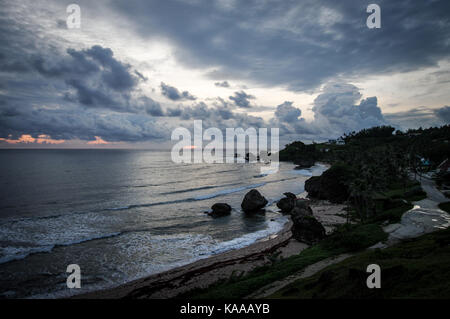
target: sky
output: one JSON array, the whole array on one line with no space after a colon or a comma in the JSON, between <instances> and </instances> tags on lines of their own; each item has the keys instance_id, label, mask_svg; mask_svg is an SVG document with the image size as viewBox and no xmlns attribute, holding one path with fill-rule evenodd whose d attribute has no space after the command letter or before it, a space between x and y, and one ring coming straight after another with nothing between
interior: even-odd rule
<instances>
[{"instance_id":1,"label":"sky","mask_svg":"<svg viewBox=\"0 0 450 319\"><path fill-rule=\"evenodd\" d=\"M450 1L427 0L366 1L356 0L309 0L303 1L239 0L128 0L82 1L0 0L0 147L100 148L170 148L172 131L179 126L192 129L194 120L202 120L204 128L280 128L280 146L298 139L308 142L336 138L345 133L379 125L391 125L399 129L438 126L450 123ZM67 6L75 2L80 8L80 28L67 28ZM381 28L368 28L366 21L370 14L365 10L373 2L380 7Z\"/></svg>"}]
</instances>

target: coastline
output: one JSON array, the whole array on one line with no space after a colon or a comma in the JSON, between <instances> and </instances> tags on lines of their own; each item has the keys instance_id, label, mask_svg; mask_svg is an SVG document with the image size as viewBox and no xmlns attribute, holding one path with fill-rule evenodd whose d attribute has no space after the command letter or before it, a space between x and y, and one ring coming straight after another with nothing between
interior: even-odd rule
<instances>
[{"instance_id":1,"label":"coastline","mask_svg":"<svg viewBox=\"0 0 450 319\"><path fill-rule=\"evenodd\" d=\"M269 262L268 257L272 253L281 252L284 258L302 250L309 246L301 243L292 243L292 237L291 228L293 223L289 220L284 226L282 230L275 234L269 236L243 248L228 251L181 266L161 273L155 274L115 287L72 296L71 299L109 299L132 298L172 298L180 294L196 288L205 288L211 284L219 280L229 278L232 274L236 275L248 272L257 267L265 265Z\"/></svg>"},{"instance_id":2,"label":"coastline","mask_svg":"<svg viewBox=\"0 0 450 319\"><path fill-rule=\"evenodd\" d=\"M293 239L291 229L293 224L290 219L284 225L282 230L265 238L259 240L248 246L220 253L161 273L155 274L114 287L72 296L71 299L111 299L132 298L136 299L145 298L155 299L164 298L173 298L194 289L205 288L221 280L225 280L233 276L239 276L259 267L272 264L274 258L286 258L299 253L310 246ZM315 217L323 223L328 233L332 230L335 224L345 223L345 218L335 215L342 213L345 205L332 204L326 201L314 201L311 205Z\"/></svg>"}]
</instances>

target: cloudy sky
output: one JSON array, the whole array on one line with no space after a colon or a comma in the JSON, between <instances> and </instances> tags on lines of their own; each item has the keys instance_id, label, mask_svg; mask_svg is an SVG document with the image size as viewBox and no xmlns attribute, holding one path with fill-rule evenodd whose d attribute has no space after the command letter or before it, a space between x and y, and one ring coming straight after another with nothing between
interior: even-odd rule
<instances>
[{"instance_id":1,"label":"cloudy sky","mask_svg":"<svg viewBox=\"0 0 450 319\"><path fill-rule=\"evenodd\" d=\"M450 2L445 0L398 0L394 1L326 0L277 1L265 0L159 0L51 1L29 0L0 1L0 147L169 147L171 131L180 125L191 129L194 120L202 120L205 127L280 127L281 145L294 140L317 141L337 137L347 132L377 125L389 124L402 129L450 124ZM366 8L372 2L381 7L381 28L368 29ZM80 29L67 28L67 5L77 3L81 9Z\"/></svg>"}]
</instances>

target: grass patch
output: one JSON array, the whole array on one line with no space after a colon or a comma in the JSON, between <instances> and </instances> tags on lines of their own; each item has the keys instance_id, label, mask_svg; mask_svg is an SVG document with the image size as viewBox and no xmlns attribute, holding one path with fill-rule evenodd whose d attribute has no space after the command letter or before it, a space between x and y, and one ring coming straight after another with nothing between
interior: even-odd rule
<instances>
[{"instance_id":1,"label":"grass patch","mask_svg":"<svg viewBox=\"0 0 450 319\"><path fill-rule=\"evenodd\" d=\"M404 203L403 205L390 209L384 211L378 214L371 219L370 220L371 223L388 221L390 223L396 223L400 222L402 215L407 211L413 208L413 205L409 203Z\"/></svg>"},{"instance_id":2,"label":"grass patch","mask_svg":"<svg viewBox=\"0 0 450 319\"><path fill-rule=\"evenodd\" d=\"M335 233L318 244L303 251L300 254L275 262L271 265L258 268L246 275L239 277L233 277L227 280L215 284L206 289L196 289L178 297L178 298L201 299L219 299L242 298L254 292L260 288L272 282L286 277L310 265L326 258L347 252L363 249L381 241L385 240L387 236L378 225L373 224L369 225L349 225L341 228Z\"/></svg>"},{"instance_id":3,"label":"grass patch","mask_svg":"<svg viewBox=\"0 0 450 319\"><path fill-rule=\"evenodd\" d=\"M296 281L275 293L271 298L395 298L450 298L450 229L446 229L425 235L408 242L401 243L383 250L378 250L365 251L353 257L347 259L337 264L330 266L311 277ZM367 289L366 280L368 276L366 269L369 264L378 264L381 268L381 289Z\"/></svg>"},{"instance_id":4,"label":"grass patch","mask_svg":"<svg viewBox=\"0 0 450 319\"><path fill-rule=\"evenodd\" d=\"M426 192L422 190L420 182L416 181L408 181L405 186L403 183L395 183L390 186L389 190L383 193L384 196L391 199L404 199L408 201L418 201L426 198L427 196Z\"/></svg>"},{"instance_id":5,"label":"grass patch","mask_svg":"<svg viewBox=\"0 0 450 319\"><path fill-rule=\"evenodd\" d=\"M443 202L445 203L441 203L438 205L440 209L444 210L445 212L450 213L450 202Z\"/></svg>"}]
</instances>

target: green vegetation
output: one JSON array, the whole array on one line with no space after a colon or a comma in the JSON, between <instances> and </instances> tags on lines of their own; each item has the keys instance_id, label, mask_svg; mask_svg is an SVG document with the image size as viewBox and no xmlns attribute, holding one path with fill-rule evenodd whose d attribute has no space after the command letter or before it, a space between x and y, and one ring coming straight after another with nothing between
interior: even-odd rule
<instances>
[{"instance_id":1,"label":"green vegetation","mask_svg":"<svg viewBox=\"0 0 450 319\"><path fill-rule=\"evenodd\" d=\"M296 281L277 292L269 298L398 298L450 298L450 229L445 229L415 239L409 242L401 243L383 250L368 250L334 265L330 266L311 277ZM381 268L381 289L368 289L366 285L367 274L366 269L369 264L378 264Z\"/></svg>"},{"instance_id":2,"label":"green vegetation","mask_svg":"<svg viewBox=\"0 0 450 319\"><path fill-rule=\"evenodd\" d=\"M190 299L211 299L242 298L254 292L258 289L272 282L286 277L306 267L323 259L343 253L357 251L371 246L380 241L384 241L387 236L382 230L380 226L373 224L365 225L347 225L318 244L303 251L299 254L285 259L274 262L271 265L258 268L243 276L235 276L225 281L217 283L206 289L195 290L190 292L184 296L179 296L180 298L187 297Z\"/></svg>"},{"instance_id":3,"label":"green vegetation","mask_svg":"<svg viewBox=\"0 0 450 319\"><path fill-rule=\"evenodd\" d=\"M307 145L300 142L295 142L288 145L280 153L280 160L296 160L307 157L331 163L332 167L328 170L342 171L345 167L345 178L339 177L337 182L326 178L326 172L320 177L310 178L307 191L319 198L332 200L336 202L349 202L361 220L371 220L391 209L396 207L385 207L383 201L402 198L408 201L415 201L425 198L426 194L417 186L411 185L408 175L411 171L416 175L435 168L444 160L450 157L450 125L437 128L410 130L406 132L397 131L392 127L386 126L376 127L344 135L340 140L346 143L342 145L332 142ZM336 188L338 182L340 186Z\"/></svg>"},{"instance_id":4,"label":"green vegetation","mask_svg":"<svg viewBox=\"0 0 450 319\"><path fill-rule=\"evenodd\" d=\"M448 213L450 213L450 202L444 202L446 203L441 203L437 206L439 206L439 208Z\"/></svg>"}]
</instances>

